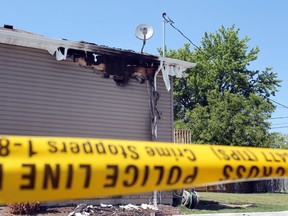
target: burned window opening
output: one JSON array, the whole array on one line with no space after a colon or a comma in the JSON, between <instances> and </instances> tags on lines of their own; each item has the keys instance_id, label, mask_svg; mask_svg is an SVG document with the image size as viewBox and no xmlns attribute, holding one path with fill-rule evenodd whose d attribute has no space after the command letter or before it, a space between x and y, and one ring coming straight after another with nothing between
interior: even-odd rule
<instances>
[{"instance_id":1,"label":"burned window opening","mask_svg":"<svg viewBox=\"0 0 288 216\"><path fill-rule=\"evenodd\" d=\"M72 60L81 67L92 70L94 72L100 73L102 77L107 78L112 77L115 82L117 86L125 86L131 78L138 80L142 85L147 80L153 79L154 74L157 69L159 64L152 61L150 63L146 60L140 60L137 58L123 58L122 56L102 54L95 52L91 52L72 49L69 49L67 55L69 57L74 59ZM64 48L60 48L61 52L64 52Z\"/></svg>"}]
</instances>

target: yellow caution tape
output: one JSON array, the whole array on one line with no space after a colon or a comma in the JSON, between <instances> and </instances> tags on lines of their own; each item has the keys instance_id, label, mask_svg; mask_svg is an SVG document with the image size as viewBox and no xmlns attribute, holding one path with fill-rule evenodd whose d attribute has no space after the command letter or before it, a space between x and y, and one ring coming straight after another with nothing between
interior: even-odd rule
<instances>
[{"instance_id":1,"label":"yellow caution tape","mask_svg":"<svg viewBox=\"0 0 288 216\"><path fill-rule=\"evenodd\" d=\"M193 145L136 141L78 138L38 137L10 136L0 136L0 203L39 201L52 201L69 199L92 198L101 196L120 195L170 189L184 188L193 186L240 181L273 178L288 177L288 150L207 145Z\"/></svg>"}]
</instances>

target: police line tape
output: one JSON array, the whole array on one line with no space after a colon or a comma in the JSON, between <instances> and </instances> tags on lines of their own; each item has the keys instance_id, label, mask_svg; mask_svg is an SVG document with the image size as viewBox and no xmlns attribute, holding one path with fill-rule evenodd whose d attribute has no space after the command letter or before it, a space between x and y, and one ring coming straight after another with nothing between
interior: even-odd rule
<instances>
[{"instance_id":1,"label":"police line tape","mask_svg":"<svg viewBox=\"0 0 288 216\"><path fill-rule=\"evenodd\" d=\"M51 201L90 198L146 192L157 190L166 190L221 183L262 179L288 177L288 150L208 145L194 145L136 141L85 138L33 137L19 136L0 136L0 203L39 201Z\"/></svg>"}]
</instances>

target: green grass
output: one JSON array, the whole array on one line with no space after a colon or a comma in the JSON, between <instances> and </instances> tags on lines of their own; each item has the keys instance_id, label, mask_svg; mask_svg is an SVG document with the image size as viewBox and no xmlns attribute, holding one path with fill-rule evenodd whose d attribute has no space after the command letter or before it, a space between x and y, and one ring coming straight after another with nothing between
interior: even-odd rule
<instances>
[{"instance_id":1,"label":"green grass","mask_svg":"<svg viewBox=\"0 0 288 216\"><path fill-rule=\"evenodd\" d=\"M260 212L283 211L288 210L288 194L267 193L255 194L246 194L224 193L218 193L200 192L200 200L199 204L195 209L191 210L184 207L183 206L179 207L182 213L189 214L219 213L249 212Z\"/></svg>"}]
</instances>

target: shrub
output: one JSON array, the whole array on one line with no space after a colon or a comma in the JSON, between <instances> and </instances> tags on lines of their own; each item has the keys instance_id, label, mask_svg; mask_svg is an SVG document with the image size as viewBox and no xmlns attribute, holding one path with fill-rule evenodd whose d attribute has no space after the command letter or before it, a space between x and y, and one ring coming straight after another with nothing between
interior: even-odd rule
<instances>
[{"instance_id":1,"label":"shrub","mask_svg":"<svg viewBox=\"0 0 288 216\"><path fill-rule=\"evenodd\" d=\"M26 202L24 203L11 203L7 205L8 211L8 212L12 214L25 215L30 215L34 213L36 213L40 211L40 202L29 202L31 203Z\"/></svg>"}]
</instances>

